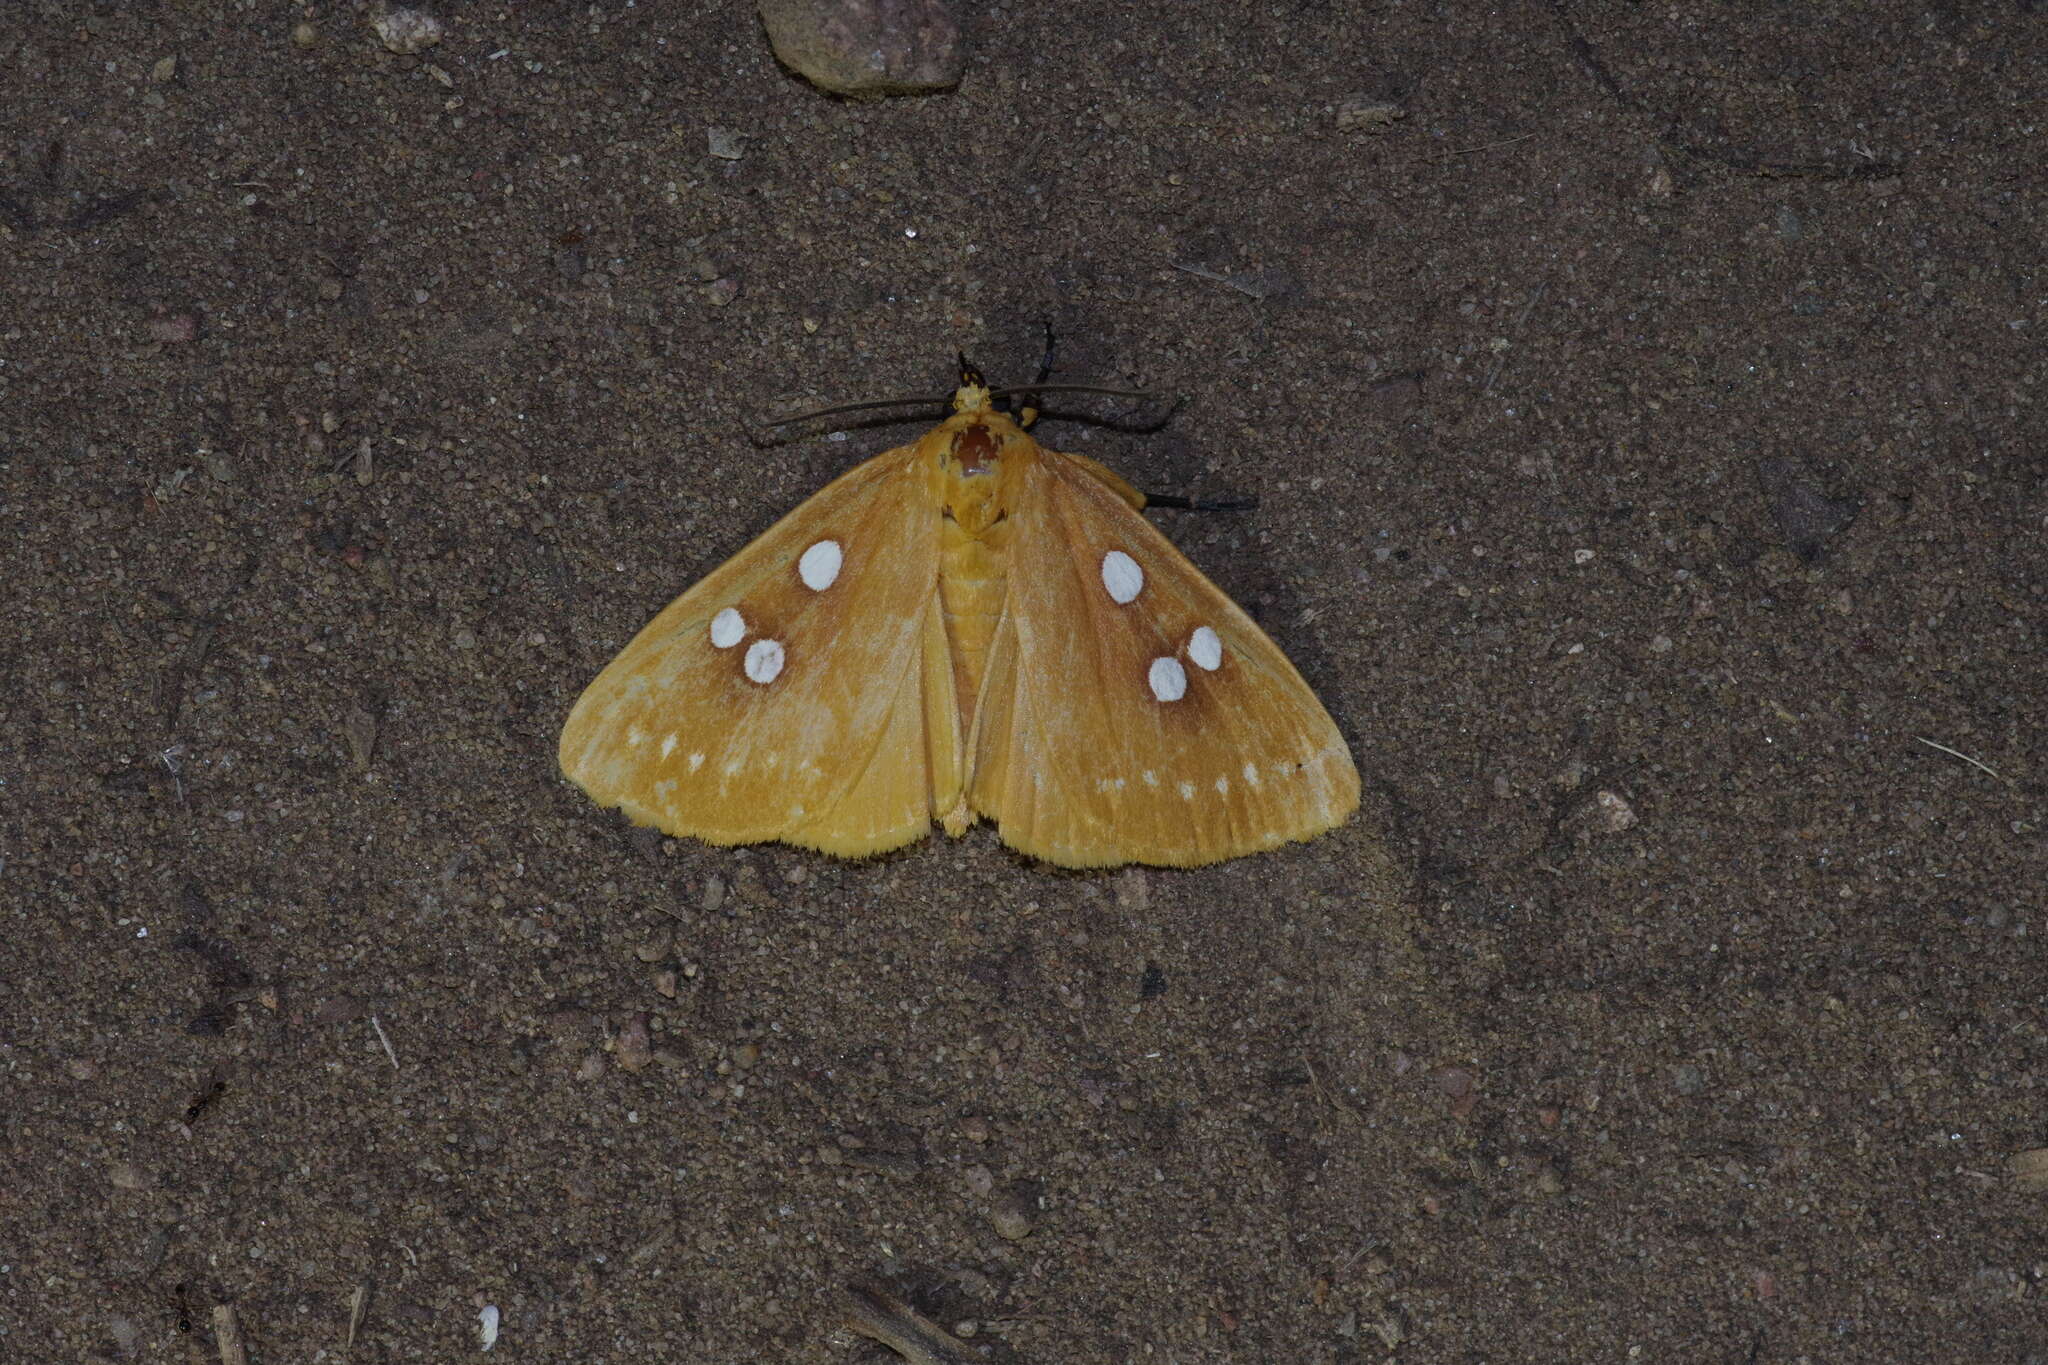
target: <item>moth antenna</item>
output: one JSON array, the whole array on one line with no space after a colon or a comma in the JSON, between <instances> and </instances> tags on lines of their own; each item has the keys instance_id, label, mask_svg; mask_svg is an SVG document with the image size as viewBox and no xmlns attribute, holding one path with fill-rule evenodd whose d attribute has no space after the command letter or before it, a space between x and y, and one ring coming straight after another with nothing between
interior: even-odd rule
<instances>
[{"instance_id":1,"label":"moth antenna","mask_svg":"<svg viewBox=\"0 0 2048 1365\"><path fill-rule=\"evenodd\" d=\"M757 444L773 443L768 434L777 428L826 417L849 413L903 407L940 406L950 401L950 396L930 396L921 395L838 404L764 420L757 424ZM1009 386L990 389L991 397L1009 397L1025 393L1079 393L1152 402L1162 398L1157 392L1080 384ZM1164 416L1144 430L1163 424ZM974 372L970 367L963 370L963 377Z\"/></svg>"},{"instance_id":2,"label":"moth antenna","mask_svg":"<svg viewBox=\"0 0 2048 1365\"><path fill-rule=\"evenodd\" d=\"M1086 384L1053 384L1034 383L1022 385L997 386L990 389L991 396L1007 397L1053 393L1081 393L1149 400L1157 400L1162 396L1155 391L1126 389Z\"/></svg>"},{"instance_id":3,"label":"moth antenna","mask_svg":"<svg viewBox=\"0 0 2048 1365\"><path fill-rule=\"evenodd\" d=\"M757 447L766 448L783 444L788 438L779 429L815 419L849 413L895 408L940 406L947 402L949 397L927 396L907 396L896 398L838 404L780 417L763 419L747 428L748 439Z\"/></svg>"},{"instance_id":4,"label":"moth antenna","mask_svg":"<svg viewBox=\"0 0 2048 1365\"><path fill-rule=\"evenodd\" d=\"M765 427L783 426L824 417L860 411L868 411L894 407L942 405L950 400L950 395L940 396L918 395L837 404L766 420L760 424Z\"/></svg>"}]
</instances>

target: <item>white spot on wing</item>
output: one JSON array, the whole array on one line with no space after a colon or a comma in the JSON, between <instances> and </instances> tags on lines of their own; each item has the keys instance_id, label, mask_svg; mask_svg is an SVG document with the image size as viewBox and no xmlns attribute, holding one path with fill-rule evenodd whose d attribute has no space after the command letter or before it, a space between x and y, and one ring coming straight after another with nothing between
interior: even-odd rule
<instances>
[{"instance_id":1,"label":"white spot on wing","mask_svg":"<svg viewBox=\"0 0 2048 1365\"><path fill-rule=\"evenodd\" d=\"M1247 761L1242 770L1242 774L1246 782L1255 789L1260 783L1259 772L1256 763Z\"/></svg>"},{"instance_id":2,"label":"white spot on wing","mask_svg":"<svg viewBox=\"0 0 2048 1365\"><path fill-rule=\"evenodd\" d=\"M1152 661L1148 674L1149 685L1156 698L1162 702L1171 702L1179 700L1185 695L1187 684L1187 675L1178 660L1169 656L1161 656Z\"/></svg>"},{"instance_id":3,"label":"white spot on wing","mask_svg":"<svg viewBox=\"0 0 2048 1365\"><path fill-rule=\"evenodd\" d=\"M1194 783L1184 781L1178 784L1178 790L1184 801L1192 801L1195 793Z\"/></svg>"},{"instance_id":4,"label":"white spot on wing","mask_svg":"<svg viewBox=\"0 0 2048 1365\"><path fill-rule=\"evenodd\" d=\"M710 627L710 638L715 648L726 649L738 644L746 632L746 623L736 608L728 607L715 614Z\"/></svg>"},{"instance_id":5,"label":"white spot on wing","mask_svg":"<svg viewBox=\"0 0 2048 1365\"><path fill-rule=\"evenodd\" d=\"M1145 770L1142 774L1142 779L1148 786L1155 787L1159 786L1159 780L1155 772L1151 770Z\"/></svg>"},{"instance_id":6,"label":"white spot on wing","mask_svg":"<svg viewBox=\"0 0 2048 1365\"><path fill-rule=\"evenodd\" d=\"M1128 604L1138 596L1144 585L1144 574L1138 563L1122 550L1111 550L1104 555L1101 565L1101 577L1106 591L1113 601L1119 604Z\"/></svg>"},{"instance_id":7,"label":"white spot on wing","mask_svg":"<svg viewBox=\"0 0 2048 1365\"><path fill-rule=\"evenodd\" d=\"M678 741L676 733L672 732L665 736L661 745L661 757L665 760L671 756L677 746Z\"/></svg>"},{"instance_id":8,"label":"white spot on wing","mask_svg":"<svg viewBox=\"0 0 2048 1365\"><path fill-rule=\"evenodd\" d=\"M801 556L798 565L799 575L805 586L816 592L823 592L834 583L841 569L843 557L840 545L835 540L825 539L812 544Z\"/></svg>"},{"instance_id":9,"label":"white spot on wing","mask_svg":"<svg viewBox=\"0 0 2048 1365\"><path fill-rule=\"evenodd\" d=\"M1219 776L1215 781L1214 785L1215 789L1219 795L1227 796L1229 789L1229 778L1224 776Z\"/></svg>"},{"instance_id":10,"label":"white spot on wing","mask_svg":"<svg viewBox=\"0 0 2048 1365\"><path fill-rule=\"evenodd\" d=\"M699 768L700 768L705 760L705 755L701 752L693 752L688 759L689 770L694 773Z\"/></svg>"},{"instance_id":11,"label":"white spot on wing","mask_svg":"<svg viewBox=\"0 0 2048 1365\"><path fill-rule=\"evenodd\" d=\"M647 734L636 724L629 726L626 736L626 741L629 747L637 747L645 741Z\"/></svg>"},{"instance_id":12,"label":"white spot on wing","mask_svg":"<svg viewBox=\"0 0 2048 1365\"><path fill-rule=\"evenodd\" d=\"M1215 671L1222 662L1222 647L1220 639L1214 630L1207 626L1200 626L1192 633L1187 648L1189 658L1204 671Z\"/></svg>"},{"instance_id":13,"label":"white spot on wing","mask_svg":"<svg viewBox=\"0 0 2048 1365\"><path fill-rule=\"evenodd\" d=\"M780 642L772 639L759 639L750 646L744 658L745 675L755 683L765 685L773 681L782 671L785 661L784 649Z\"/></svg>"}]
</instances>

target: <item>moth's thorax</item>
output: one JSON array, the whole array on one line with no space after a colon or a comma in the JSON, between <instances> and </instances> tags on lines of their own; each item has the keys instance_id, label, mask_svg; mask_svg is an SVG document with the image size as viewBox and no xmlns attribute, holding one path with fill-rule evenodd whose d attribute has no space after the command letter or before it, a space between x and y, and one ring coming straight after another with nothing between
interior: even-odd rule
<instances>
[{"instance_id":1,"label":"moth's thorax","mask_svg":"<svg viewBox=\"0 0 2048 1365\"><path fill-rule=\"evenodd\" d=\"M1037 444L1005 414L985 408L960 412L922 439L917 450L926 464L932 492L947 517L971 534L982 534L1000 519L1019 466L1038 456Z\"/></svg>"},{"instance_id":2,"label":"moth's thorax","mask_svg":"<svg viewBox=\"0 0 2048 1365\"><path fill-rule=\"evenodd\" d=\"M920 445L920 456L927 461L928 486L942 517L939 574L941 599L955 662L956 693L964 724L970 724L987 656L1003 608L1011 531L1007 516L1018 477L1039 452L1034 441L1006 415L984 407L963 410L928 435Z\"/></svg>"}]
</instances>

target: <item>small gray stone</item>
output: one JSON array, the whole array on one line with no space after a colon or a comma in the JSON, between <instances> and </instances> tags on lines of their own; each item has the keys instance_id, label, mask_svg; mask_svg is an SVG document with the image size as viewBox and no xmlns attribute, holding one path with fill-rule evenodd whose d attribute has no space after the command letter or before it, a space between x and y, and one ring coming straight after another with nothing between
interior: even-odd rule
<instances>
[{"instance_id":1,"label":"small gray stone","mask_svg":"<svg viewBox=\"0 0 2048 1365\"><path fill-rule=\"evenodd\" d=\"M964 66L958 23L944 0L759 0L758 7L778 60L828 92L859 97L928 93L957 86Z\"/></svg>"},{"instance_id":2,"label":"small gray stone","mask_svg":"<svg viewBox=\"0 0 2048 1365\"><path fill-rule=\"evenodd\" d=\"M402 7L389 10L372 21L372 27L385 48L394 54L412 55L438 44L444 36L444 26L437 17L422 10Z\"/></svg>"},{"instance_id":3,"label":"small gray stone","mask_svg":"<svg viewBox=\"0 0 2048 1365\"><path fill-rule=\"evenodd\" d=\"M1013 1186L993 1200L988 1211L990 1222L999 1235L1009 1241L1020 1241L1029 1236L1035 1228L1033 1216L1035 1203L1025 1189Z\"/></svg>"},{"instance_id":4,"label":"small gray stone","mask_svg":"<svg viewBox=\"0 0 2048 1365\"><path fill-rule=\"evenodd\" d=\"M1406 110L1393 102L1364 96L1355 96L1342 102L1336 112L1336 127L1341 131L1363 131L1374 134L1382 133L1408 116Z\"/></svg>"}]
</instances>

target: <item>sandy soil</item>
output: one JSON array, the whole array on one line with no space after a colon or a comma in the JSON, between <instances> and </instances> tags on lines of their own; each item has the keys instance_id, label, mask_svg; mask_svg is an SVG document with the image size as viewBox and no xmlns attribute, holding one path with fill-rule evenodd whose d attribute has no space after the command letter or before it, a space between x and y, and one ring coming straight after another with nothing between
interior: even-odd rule
<instances>
[{"instance_id":1,"label":"sandy soil","mask_svg":"<svg viewBox=\"0 0 2048 1365\"><path fill-rule=\"evenodd\" d=\"M0 16L0 507L10 641L0 747L0 1355L10 1360L218 1360L213 1310L232 1306L255 1364L469 1357L483 1303L502 1314L495 1359L578 1362L894 1360L843 1326L854 1281L894 1291L992 1361L2044 1361L2045 1202L2007 1172L2048 1137L2043 1111L2043 285L2047 32L2037 6L1870 5L1854 21L1651 5L1010 6L967 15L968 75L955 94L863 105L826 98L777 68L746 5L442 4L447 40L418 58L385 53L356 5L30 3ZM658 607L854 459L917 434L929 416L761 449L746 424L787 404L948 390L956 347L996 374L1028 374L1047 318L1062 337L1061 378L1156 387L1185 401L1160 433L1052 418L1040 434L1165 492L1259 496L1255 513L1157 519L1291 653L1354 741L1369 812L1316 843L1195 873L1056 874L1007 854L985 829L866 864L636 836L558 778L554 736L577 691Z\"/></svg>"}]
</instances>

